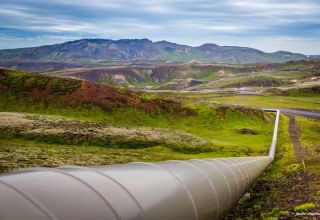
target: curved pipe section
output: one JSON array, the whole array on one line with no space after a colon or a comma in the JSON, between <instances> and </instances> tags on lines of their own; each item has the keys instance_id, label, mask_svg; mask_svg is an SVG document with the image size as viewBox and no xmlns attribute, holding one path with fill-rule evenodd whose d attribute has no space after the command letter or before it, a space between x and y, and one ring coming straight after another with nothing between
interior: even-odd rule
<instances>
[{"instance_id":1,"label":"curved pipe section","mask_svg":"<svg viewBox=\"0 0 320 220\"><path fill-rule=\"evenodd\" d=\"M264 111L275 112L276 112L276 116L274 128L272 141L269 152L268 156L272 158L273 159L274 159L276 148L277 137L278 133L278 129L280 114L280 110L272 109L264 109Z\"/></svg>"},{"instance_id":2,"label":"curved pipe section","mask_svg":"<svg viewBox=\"0 0 320 220\"><path fill-rule=\"evenodd\" d=\"M155 220L172 219L197 220L216 219L227 212L242 196L271 162L273 161L276 143L278 122L280 112L277 110L273 139L268 156L252 157L225 158L179 161L169 161L154 163L132 163L121 165L104 166L92 168L69 166L61 167L56 169L48 168L36 168L24 169L9 173L0 176L0 220L23 219L59 219L76 220L83 219L134 220L146 219Z\"/></svg>"}]
</instances>

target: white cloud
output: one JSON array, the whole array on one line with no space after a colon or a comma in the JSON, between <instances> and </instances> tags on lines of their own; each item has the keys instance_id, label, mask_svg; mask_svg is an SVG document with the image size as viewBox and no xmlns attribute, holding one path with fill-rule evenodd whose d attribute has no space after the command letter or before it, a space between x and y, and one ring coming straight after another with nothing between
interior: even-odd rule
<instances>
[{"instance_id":1,"label":"white cloud","mask_svg":"<svg viewBox=\"0 0 320 220\"><path fill-rule=\"evenodd\" d=\"M279 1L269 0L267 1L263 0L257 1L259 0L248 0L244 1L242 0L238 0L236 1L228 1L229 4L236 7L239 7L246 10L256 10L261 11L268 12L272 11L276 13L281 13L285 12L286 14L297 13L307 14L308 13L317 11L319 9L319 5L315 3L308 1L300 1L298 2L293 0L289 1Z\"/></svg>"}]
</instances>

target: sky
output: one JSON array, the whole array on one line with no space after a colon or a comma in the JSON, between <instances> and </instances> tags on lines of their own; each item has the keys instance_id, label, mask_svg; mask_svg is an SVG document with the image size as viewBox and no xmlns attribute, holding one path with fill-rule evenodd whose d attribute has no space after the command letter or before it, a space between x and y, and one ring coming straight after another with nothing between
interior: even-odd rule
<instances>
[{"instance_id":1,"label":"sky","mask_svg":"<svg viewBox=\"0 0 320 220\"><path fill-rule=\"evenodd\" d=\"M172 42L194 46L198 46L204 43L215 43L221 45L244 46L256 48L268 52L283 50L307 54L320 54L320 0L48 0L0 0L0 49L27 47L59 43L84 38L125 39L147 38L153 41L166 40Z\"/></svg>"}]
</instances>

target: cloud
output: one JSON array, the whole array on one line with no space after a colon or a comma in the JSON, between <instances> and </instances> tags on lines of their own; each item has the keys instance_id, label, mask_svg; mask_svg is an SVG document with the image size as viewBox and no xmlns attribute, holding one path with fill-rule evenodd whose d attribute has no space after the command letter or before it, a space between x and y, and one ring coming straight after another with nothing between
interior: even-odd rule
<instances>
[{"instance_id":1,"label":"cloud","mask_svg":"<svg viewBox=\"0 0 320 220\"><path fill-rule=\"evenodd\" d=\"M272 39L278 39L280 35L282 39L316 39L320 37L320 2L316 0L217 0L138 0L134 1L128 0L57 0L53 1L31 0L2 0L0 4L0 29L7 30L1 34L1 38L12 38L9 47L13 47L24 44L22 38L34 39L41 38L41 41L34 40L34 44L43 43L47 38L48 43L60 40L80 38L84 37L109 38L149 38L155 40L173 40L179 43L187 43L193 45L198 45L205 42L214 42L232 45L239 45L247 38L249 44L254 41L256 47L268 50L275 49L274 44L281 49L298 49L289 45L283 47L275 41L270 40L267 47L263 42L265 38ZM315 45L311 48L315 53L319 53L320 46ZM304 52L303 47L299 47L299 52ZM301 45L306 41L298 41ZM309 47L312 41L307 41Z\"/></svg>"}]
</instances>

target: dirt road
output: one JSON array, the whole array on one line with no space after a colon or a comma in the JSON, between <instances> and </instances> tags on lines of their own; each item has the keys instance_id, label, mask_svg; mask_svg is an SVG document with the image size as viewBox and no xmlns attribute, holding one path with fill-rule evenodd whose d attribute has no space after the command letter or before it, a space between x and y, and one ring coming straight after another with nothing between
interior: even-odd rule
<instances>
[{"instance_id":1,"label":"dirt road","mask_svg":"<svg viewBox=\"0 0 320 220\"><path fill-rule=\"evenodd\" d=\"M293 143L295 159L296 162L300 162L305 159L308 155L308 151L304 148L300 140L301 132L299 126L296 124L295 117L294 115L289 115L289 120L290 118L289 125L289 131L291 142Z\"/></svg>"}]
</instances>

